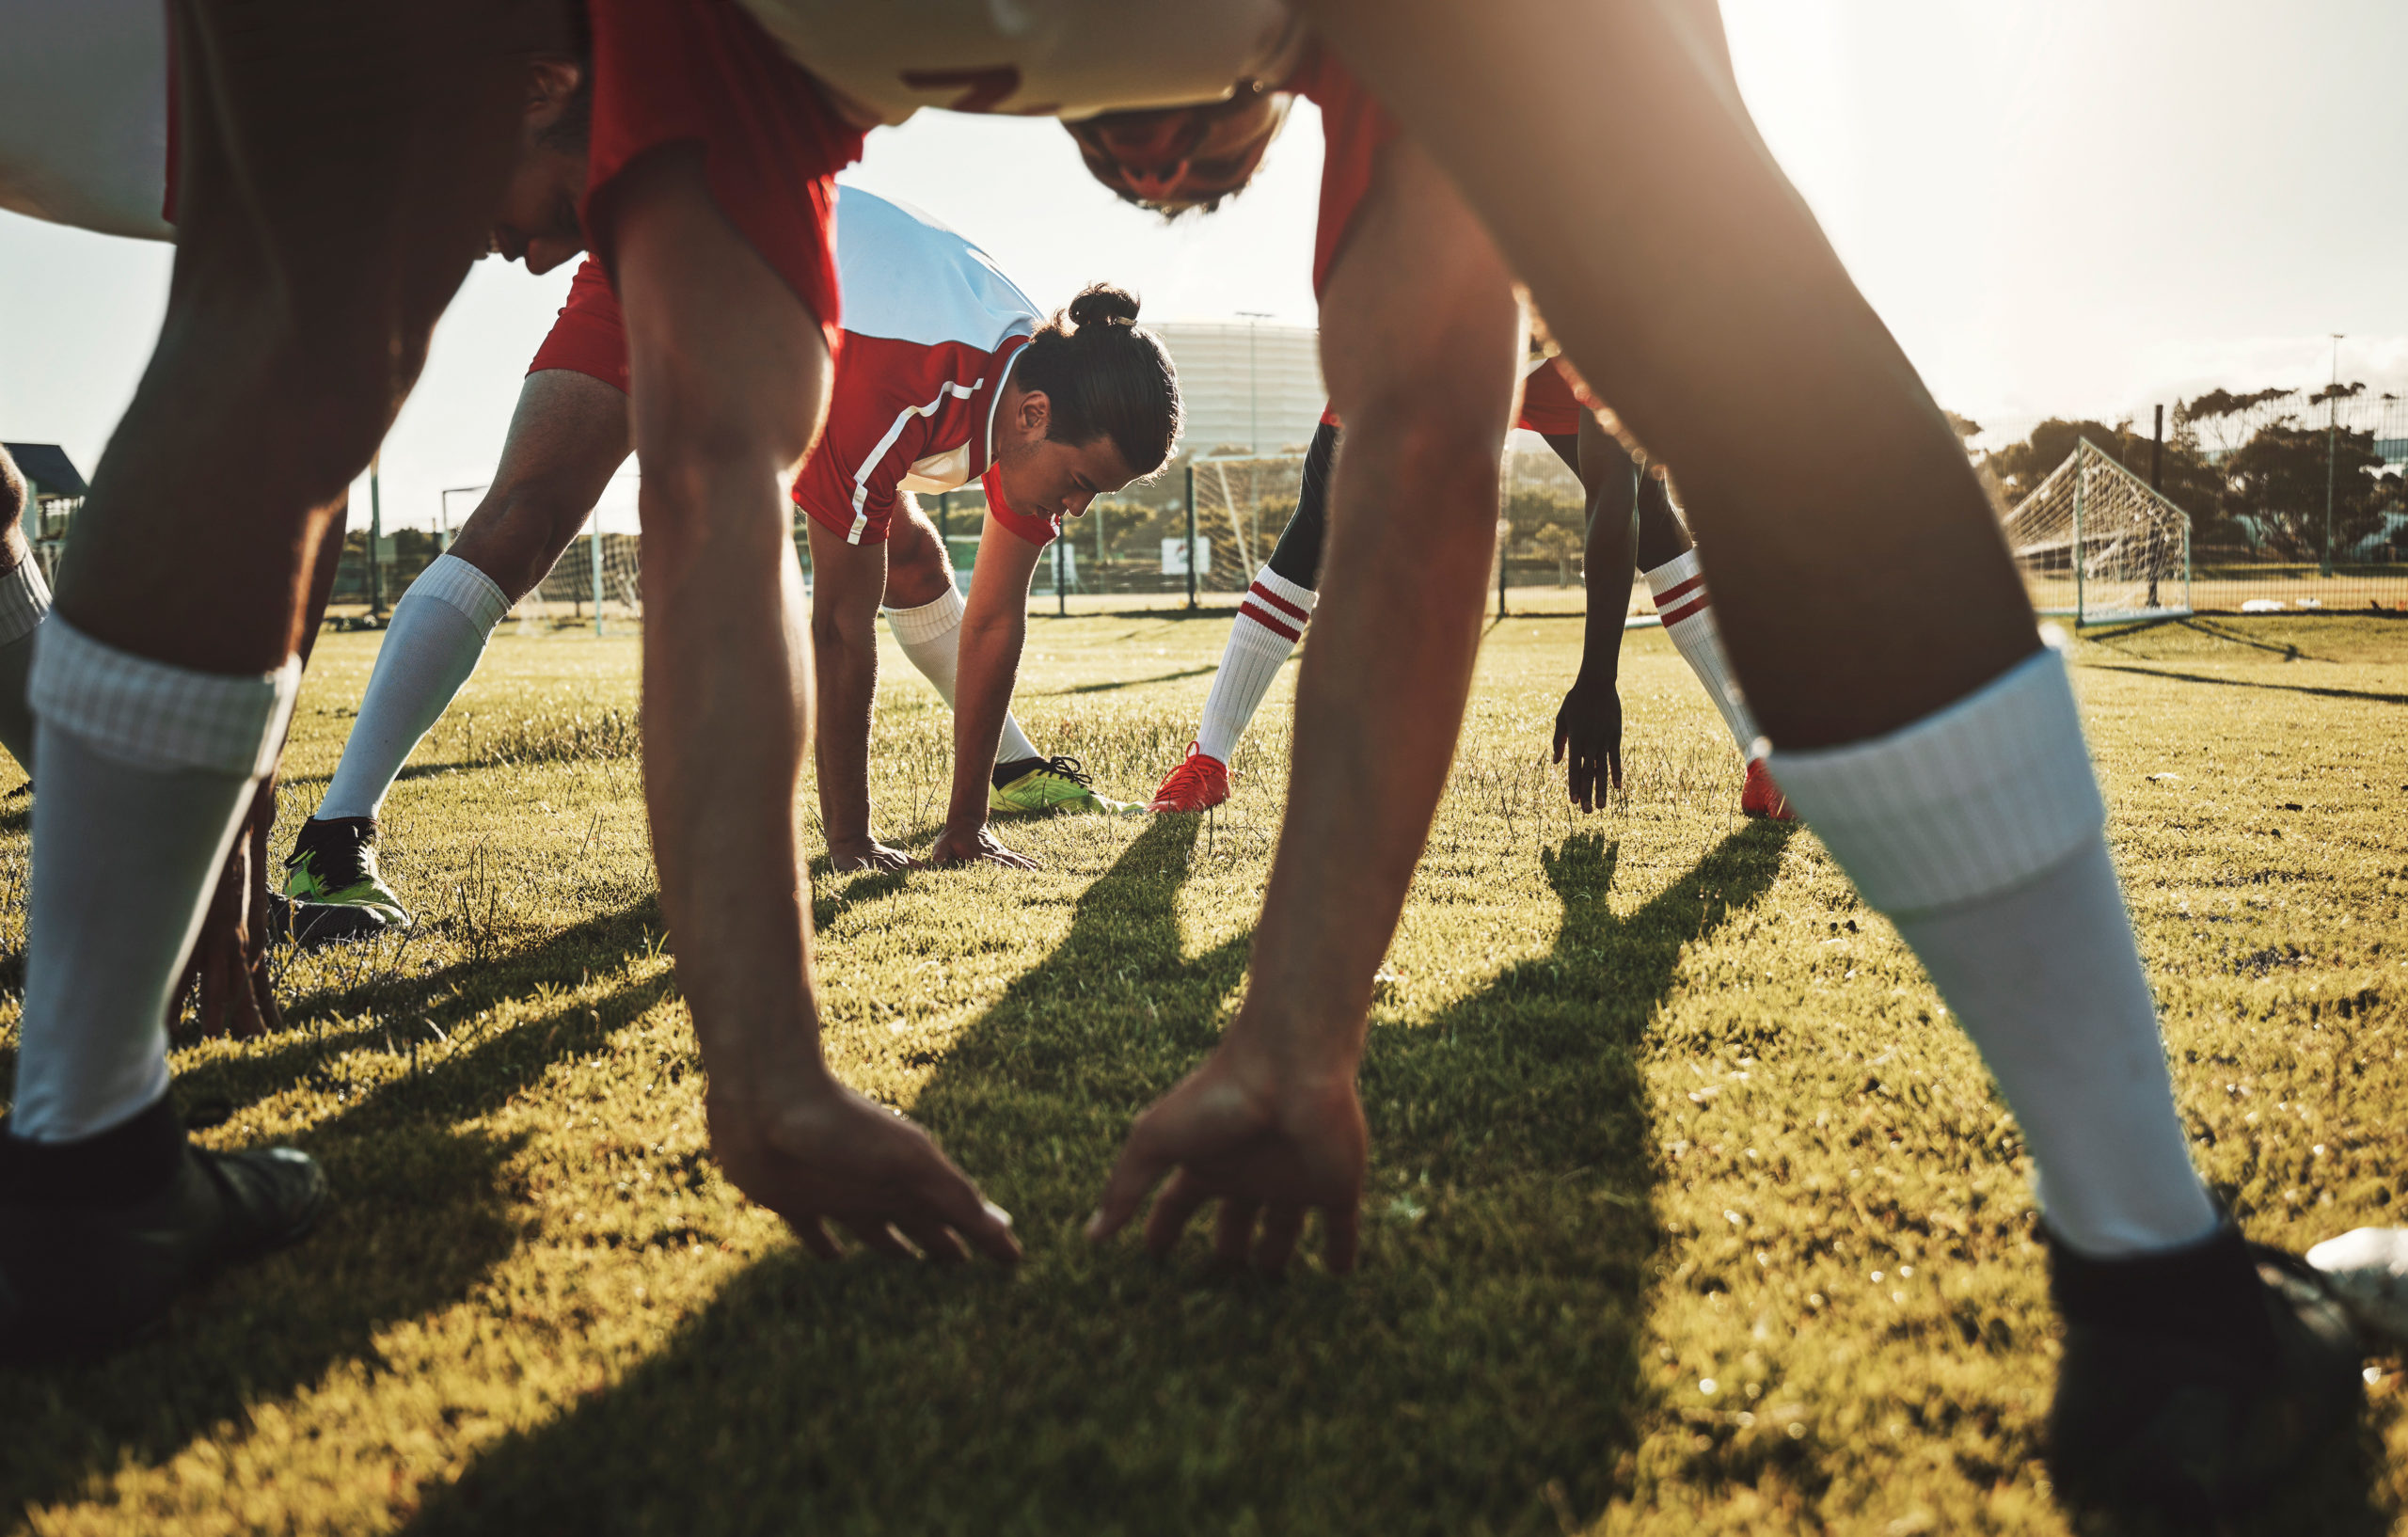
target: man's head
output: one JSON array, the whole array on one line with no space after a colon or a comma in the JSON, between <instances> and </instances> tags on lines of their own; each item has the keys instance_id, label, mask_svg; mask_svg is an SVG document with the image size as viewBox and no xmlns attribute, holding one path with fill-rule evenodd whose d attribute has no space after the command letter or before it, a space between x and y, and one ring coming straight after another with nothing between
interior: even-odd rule
<instances>
[{"instance_id":1,"label":"man's head","mask_svg":"<svg viewBox=\"0 0 2408 1537\"><path fill-rule=\"evenodd\" d=\"M1080 517L1093 499L1156 472L1167 461L1178 437L1182 411L1175 368L1158 338L1134 324L1140 306L1133 294L1100 283L1087 288L1037 334L1013 362L1011 379L999 404L993 464L1004 503L1027 516Z\"/></svg>"},{"instance_id":2,"label":"man's head","mask_svg":"<svg viewBox=\"0 0 2408 1537\"><path fill-rule=\"evenodd\" d=\"M578 210L585 189L592 100L591 69L572 58L547 55L531 62L517 159L494 221L491 248L508 260L524 261L531 273L544 273L563 264L585 249Z\"/></svg>"},{"instance_id":3,"label":"man's head","mask_svg":"<svg viewBox=\"0 0 2408 1537\"><path fill-rule=\"evenodd\" d=\"M1212 209L1247 185L1283 123L1293 98L1290 94L1245 83L1227 101L1193 106L1107 113L1064 125L1075 139L1090 173L1122 198L1168 214Z\"/></svg>"}]
</instances>

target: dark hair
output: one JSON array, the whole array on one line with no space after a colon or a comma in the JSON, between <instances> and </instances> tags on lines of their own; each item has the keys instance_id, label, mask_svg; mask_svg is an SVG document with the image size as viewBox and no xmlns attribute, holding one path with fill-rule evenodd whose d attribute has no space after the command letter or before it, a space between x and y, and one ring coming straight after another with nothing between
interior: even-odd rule
<instances>
[{"instance_id":1,"label":"dark hair","mask_svg":"<svg viewBox=\"0 0 2408 1537\"><path fill-rule=\"evenodd\" d=\"M1140 307L1137 297L1119 287L1098 282L1087 287L1034 335L1013 367L1022 388L1045 393L1051 402L1048 439L1082 445L1108 436L1128 467L1140 479L1154 473L1169 459L1183 421L1177 372L1166 349L1155 334L1135 325Z\"/></svg>"}]
</instances>

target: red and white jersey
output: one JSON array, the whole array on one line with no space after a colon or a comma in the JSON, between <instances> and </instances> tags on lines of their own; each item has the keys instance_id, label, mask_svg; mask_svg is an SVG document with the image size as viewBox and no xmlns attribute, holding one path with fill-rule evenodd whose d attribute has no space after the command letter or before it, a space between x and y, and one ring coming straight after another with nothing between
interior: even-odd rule
<instances>
[{"instance_id":1,"label":"red and white jersey","mask_svg":"<svg viewBox=\"0 0 2408 1537\"><path fill-rule=\"evenodd\" d=\"M1281 0L740 0L764 29L858 118L895 125L924 107L1074 119L1112 110L1191 104L1224 100L1240 81L1276 83L1292 71L1304 50L1305 29Z\"/></svg>"},{"instance_id":2,"label":"red and white jersey","mask_svg":"<svg viewBox=\"0 0 2408 1537\"><path fill-rule=\"evenodd\" d=\"M0 0L0 208L45 221L135 238L172 240L174 230L164 215L168 162L168 57L166 8L157 0Z\"/></svg>"},{"instance_id":3,"label":"red and white jersey","mask_svg":"<svg viewBox=\"0 0 2408 1537\"><path fill-rule=\"evenodd\" d=\"M838 197L836 246L844 297L844 332L826 426L794 489L795 501L824 527L854 543L881 541L900 491L947 491L985 476L991 464L995 408L1015 358L1041 321L1040 309L977 246L920 210L846 187ZM1034 536L1008 514L990 486L990 505L1013 531Z\"/></svg>"}]
</instances>

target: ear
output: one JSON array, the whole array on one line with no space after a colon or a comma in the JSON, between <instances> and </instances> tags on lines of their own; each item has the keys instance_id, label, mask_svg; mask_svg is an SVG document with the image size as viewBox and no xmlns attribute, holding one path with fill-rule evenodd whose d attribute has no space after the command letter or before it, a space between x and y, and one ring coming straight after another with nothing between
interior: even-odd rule
<instances>
[{"instance_id":1,"label":"ear","mask_svg":"<svg viewBox=\"0 0 2408 1537\"><path fill-rule=\"evenodd\" d=\"M1015 424L1022 429L1031 442L1044 439L1050 426L1050 398L1043 390L1030 390L1023 393L1015 413Z\"/></svg>"},{"instance_id":2,"label":"ear","mask_svg":"<svg viewBox=\"0 0 2408 1537\"><path fill-rule=\"evenodd\" d=\"M582 78L582 70L575 60L555 55L536 58L531 61L527 105L530 114L556 114L575 92Z\"/></svg>"}]
</instances>

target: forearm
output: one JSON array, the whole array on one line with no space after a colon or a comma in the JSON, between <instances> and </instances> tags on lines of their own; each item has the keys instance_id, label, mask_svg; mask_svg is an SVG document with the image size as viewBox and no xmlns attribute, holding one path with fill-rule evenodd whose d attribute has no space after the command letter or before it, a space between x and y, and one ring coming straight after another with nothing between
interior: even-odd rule
<instances>
[{"instance_id":1,"label":"forearm","mask_svg":"<svg viewBox=\"0 0 2408 1537\"><path fill-rule=\"evenodd\" d=\"M1416 453L1376 418L1358 423L1350 413L1348 460L1336 488L1332 555L1298 687L1296 737L1287 814L1255 944L1249 997L1230 1038L1276 1063L1282 1082L1351 1072L1360 1049L1373 978L1390 940L1449 771L1478 647L1497 490L1493 452ZM1363 688L1366 678L1409 678L1411 687L1394 691Z\"/></svg>"},{"instance_id":2,"label":"forearm","mask_svg":"<svg viewBox=\"0 0 2408 1537\"><path fill-rule=\"evenodd\" d=\"M947 821L950 829L967 832L986 822L990 783L1027 630L1023 603L1001 611L982 611L974 603L959 632L955 722L955 765Z\"/></svg>"},{"instance_id":3,"label":"forearm","mask_svg":"<svg viewBox=\"0 0 2408 1537\"><path fill-rule=\"evenodd\" d=\"M1600 498L1601 505L1593 506L1583 558L1583 579L1588 600L1579 678L1583 683L1610 685L1618 676L1619 657L1632 583L1635 515L1626 508L1618 509L1610 498Z\"/></svg>"},{"instance_id":4,"label":"forearm","mask_svg":"<svg viewBox=\"0 0 2408 1537\"><path fill-rule=\"evenodd\" d=\"M689 475L667 464L646 478L647 633L643 662L646 784L663 913L677 954L679 978L713 1082L768 1098L824 1080L811 970L808 897L792 816L811 705L800 578L768 465L755 473L717 466Z\"/></svg>"},{"instance_id":5,"label":"forearm","mask_svg":"<svg viewBox=\"0 0 2408 1537\"><path fill-rule=\"evenodd\" d=\"M820 804L827 840L832 853L868 843L872 837L870 798L867 778L870 733L877 684L877 653L874 639L847 622L822 623L816 614L812 627L814 673L817 693L814 747Z\"/></svg>"}]
</instances>

